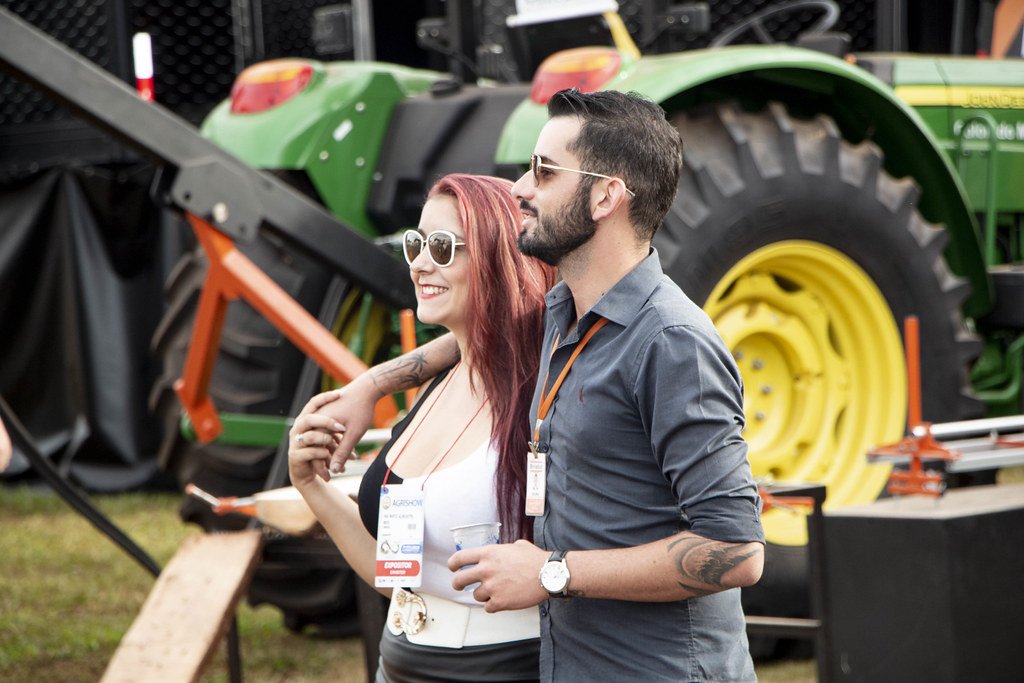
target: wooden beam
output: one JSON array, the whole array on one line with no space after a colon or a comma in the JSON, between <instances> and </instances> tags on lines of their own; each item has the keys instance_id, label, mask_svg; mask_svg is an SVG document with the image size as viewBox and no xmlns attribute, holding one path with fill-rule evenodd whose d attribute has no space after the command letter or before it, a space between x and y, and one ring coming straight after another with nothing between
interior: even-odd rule
<instances>
[{"instance_id":1,"label":"wooden beam","mask_svg":"<svg viewBox=\"0 0 1024 683\"><path fill-rule=\"evenodd\" d=\"M197 681L228 629L240 599L244 595L257 565L263 540L262 531L252 529L237 532L205 534L188 537L159 577L139 614L121 641L101 680L105 683L136 682L140 681L189 682Z\"/></svg>"}]
</instances>

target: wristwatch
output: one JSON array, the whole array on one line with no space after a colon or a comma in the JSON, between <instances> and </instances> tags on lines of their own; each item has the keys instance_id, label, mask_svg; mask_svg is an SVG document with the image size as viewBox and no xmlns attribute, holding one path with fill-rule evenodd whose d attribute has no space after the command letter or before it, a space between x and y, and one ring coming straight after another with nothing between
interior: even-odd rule
<instances>
[{"instance_id":1,"label":"wristwatch","mask_svg":"<svg viewBox=\"0 0 1024 683\"><path fill-rule=\"evenodd\" d=\"M552 598L562 598L569 597L568 588L571 576L565 560L566 552L555 550L541 569L539 577L542 586Z\"/></svg>"}]
</instances>

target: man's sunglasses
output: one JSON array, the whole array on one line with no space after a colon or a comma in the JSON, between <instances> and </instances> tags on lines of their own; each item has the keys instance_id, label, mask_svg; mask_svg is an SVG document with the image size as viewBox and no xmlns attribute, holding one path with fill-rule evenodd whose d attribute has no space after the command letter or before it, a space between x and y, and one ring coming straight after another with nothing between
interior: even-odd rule
<instances>
[{"instance_id":1,"label":"man's sunglasses","mask_svg":"<svg viewBox=\"0 0 1024 683\"><path fill-rule=\"evenodd\" d=\"M530 170L536 183L540 183L540 169L545 168L555 170L565 171L612 180L617 179L621 181L621 178L606 175L597 173L563 167L543 162L541 156L537 154L532 154L530 158ZM635 197L635 193L627 188L623 181L623 185L630 196Z\"/></svg>"},{"instance_id":2,"label":"man's sunglasses","mask_svg":"<svg viewBox=\"0 0 1024 683\"><path fill-rule=\"evenodd\" d=\"M403 252L406 262L411 265L422 251L424 242L426 242L428 258L438 267L448 267L453 263L457 247L465 246L464 242L459 241L452 232L445 230L438 230L430 233L425 237L417 230L409 229L404 232L403 239Z\"/></svg>"}]
</instances>

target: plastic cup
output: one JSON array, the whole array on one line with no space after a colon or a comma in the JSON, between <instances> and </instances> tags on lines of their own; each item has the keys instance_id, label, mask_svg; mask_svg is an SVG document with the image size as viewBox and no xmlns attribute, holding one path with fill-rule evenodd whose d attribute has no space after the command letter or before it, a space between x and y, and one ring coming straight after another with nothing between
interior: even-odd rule
<instances>
[{"instance_id":1,"label":"plastic cup","mask_svg":"<svg viewBox=\"0 0 1024 683\"><path fill-rule=\"evenodd\" d=\"M497 544L499 540L499 530L501 525L498 521L457 526L451 528L456 551L492 544ZM463 591L474 591L480 584L474 583L464 587ZM465 565L463 569L476 565Z\"/></svg>"},{"instance_id":2,"label":"plastic cup","mask_svg":"<svg viewBox=\"0 0 1024 683\"><path fill-rule=\"evenodd\" d=\"M499 531L501 524L497 522L488 522L457 526L451 528L456 551L460 550L498 543L499 539Z\"/></svg>"}]
</instances>

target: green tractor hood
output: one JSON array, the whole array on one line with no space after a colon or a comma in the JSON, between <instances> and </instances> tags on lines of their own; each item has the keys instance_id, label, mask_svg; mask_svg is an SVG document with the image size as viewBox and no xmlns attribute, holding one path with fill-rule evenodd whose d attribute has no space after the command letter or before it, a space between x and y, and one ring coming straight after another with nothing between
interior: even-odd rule
<instances>
[{"instance_id":1,"label":"green tractor hood","mask_svg":"<svg viewBox=\"0 0 1024 683\"><path fill-rule=\"evenodd\" d=\"M623 56L623 68L604 88L638 92L663 105L669 117L681 110L725 100L739 100L745 107L758 108L770 101L780 101L796 115L825 113L835 120L846 140L856 143L869 139L885 152L886 170L896 177L911 176L922 188L920 212L930 221L947 225L950 241L945 253L952 271L970 281L972 292L963 309L968 316L979 316L991 308L993 296L984 264L977 221L970 211L964 188L940 145L916 111L898 98L891 88L868 72L842 60L821 53L787 46L737 46L630 60ZM545 106L526 99L507 121L497 149L498 164L527 164L538 134L547 119Z\"/></svg>"}]
</instances>

